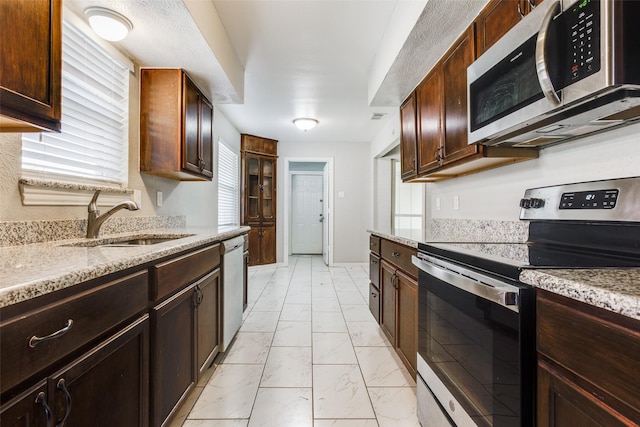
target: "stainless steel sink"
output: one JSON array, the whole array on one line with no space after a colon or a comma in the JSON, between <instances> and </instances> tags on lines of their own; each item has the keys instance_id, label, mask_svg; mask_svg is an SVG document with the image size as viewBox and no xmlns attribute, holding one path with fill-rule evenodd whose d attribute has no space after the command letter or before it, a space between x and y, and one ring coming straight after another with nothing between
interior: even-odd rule
<instances>
[{"instance_id":1,"label":"stainless steel sink","mask_svg":"<svg viewBox=\"0 0 640 427\"><path fill-rule=\"evenodd\" d=\"M172 238L137 238L129 240L122 241L110 243L106 243L98 246L137 246L152 245L160 243L178 239L174 237Z\"/></svg>"},{"instance_id":2,"label":"stainless steel sink","mask_svg":"<svg viewBox=\"0 0 640 427\"><path fill-rule=\"evenodd\" d=\"M169 234L167 235L141 235L112 238L89 239L70 243L61 244L60 246L69 247L127 247L152 245L183 238L193 236L193 234Z\"/></svg>"}]
</instances>

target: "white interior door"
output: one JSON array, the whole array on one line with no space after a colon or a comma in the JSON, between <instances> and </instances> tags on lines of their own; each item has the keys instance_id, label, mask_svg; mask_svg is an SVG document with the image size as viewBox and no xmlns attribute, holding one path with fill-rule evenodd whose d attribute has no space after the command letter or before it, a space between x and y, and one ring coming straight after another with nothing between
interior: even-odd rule
<instances>
[{"instance_id":1,"label":"white interior door","mask_svg":"<svg viewBox=\"0 0 640 427\"><path fill-rule=\"evenodd\" d=\"M291 254L323 254L323 176L316 174L292 174L291 197Z\"/></svg>"},{"instance_id":2,"label":"white interior door","mask_svg":"<svg viewBox=\"0 0 640 427\"><path fill-rule=\"evenodd\" d=\"M325 163L322 176L323 180L322 210L323 219L322 226L322 254L325 265L329 265L329 225L332 220L330 217L329 194L329 167L328 163Z\"/></svg>"}]
</instances>

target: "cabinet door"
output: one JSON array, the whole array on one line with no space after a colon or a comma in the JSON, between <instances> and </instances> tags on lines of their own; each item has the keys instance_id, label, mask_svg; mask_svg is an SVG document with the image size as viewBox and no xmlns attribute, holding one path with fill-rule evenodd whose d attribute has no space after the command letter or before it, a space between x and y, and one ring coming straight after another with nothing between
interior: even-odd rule
<instances>
[{"instance_id":1,"label":"cabinet door","mask_svg":"<svg viewBox=\"0 0 640 427\"><path fill-rule=\"evenodd\" d=\"M376 322L380 323L380 292L378 288L371 283L370 282L369 291L369 308L371 313L376 321Z\"/></svg>"},{"instance_id":2,"label":"cabinet door","mask_svg":"<svg viewBox=\"0 0 640 427\"><path fill-rule=\"evenodd\" d=\"M210 178L214 177L213 176L213 107L203 95L200 101L200 119L199 140L201 164L199 170L202 175Z\"/></svg>"},{"instance_id":3,"label":"cabinet door","mask_svg":"<svg viewBox=\"0 0 640 427\"><path fill-rule=\"evenodd\" d=\"M262 227L261 244L261 258L262 264L271 264L276 262L276 229L275 225L270 227Z\"/></svg>"},{"instance_id":4,"label":"cabinet door","mask_svg":"<svg viewBox=\"0 0 640 427\"><path fill-rule=\"evenodd\" d=\"M261 254L261 241L262 227L252 227L248 233L249 251L249 266L258 265L262 263Z\"/></svg>"},{"instance_id":5,"label":"cabinet door","mask_svg":"<svg viewBox=\"0 0 640 427\"><path fill-rule=\"evenodd\" d=\"M39 128L60 131L61 107L61 27L62 17L61 12L62 0L34 0L30 1L0 0L0 13L3 23L0 27L0 97L0 114L18 120L19 122L8 121L0 117L0 131L11 130L20 132L25 131L33 131Z\"/></svg>"},{"instance_id":6,"label":"cabinet door","mask_svg":"<svg viewBox=\"0 0 640 427\"><path fill-rule=\"evenodd\" d=\"M416 89L417 118L418 122L418 136L417 140L418 146L417 158L418 162L418 173L421 174L436 168L440 165L442 142L442 78L440 66L438 64L425 78Z\"/></svg>"},{"instance_id":7,"label":"cabinet door","mask_svg":"<svg viewBox=\"0 0 640 427\"><path fill-rule=\"evenodd\" d=\"M543 362L538 364L538 378L537 425L541 427L571 427L575 426L586 427L596 427L605 426L609 427L638 425L634 422L615 411L599 400L597 391L590 392L581 388L560 372Z\"/></svg>"},{"instance_id":8,"label":"cabinet door","mask_svg":"<svg viewBox=\"0 0 640 427\"><path fill-rule=\"evenodd\" d=\"M199 143L200 135L200 109L201 97L197 88L186 75L183 75L184 82L183 93L184 99L183 132L182 159L182 168L191 172L200 173Z\"/></svg>"},{"instance_id":9,"label":"cabinet door","mask_svg":"<svg viewBox=\"0 0 640 427\"><path fill-rule=\"evenodd\" d=\"M49 389L57 425L102 427L125 426L148 426L148 341L149 321L146 315L83 356L49 379Z\"/></svg>"},{"instance_id":10,"label":"cabinet door","mask_svg":"<svg viewBox=\"0 0 640 427\"><path fill-rule=\"evenodd\" d=\"M263 158L261 161L262 182L261 187L261 220L268 222L274 222L275 220L276 201L275 194L275 159L271 158Z\"/></svg>"},{"instance_id":11,"label":"cabinet door","mask_svg":"<svg viewBox=\"0 0 640 427\"><path fill-rule=\"evenodd\" d=\"M152 339L153 345L151 365L152 369L151 378L152 426L160 426L170 416L174 413L195 385L196 379L196 358L195 353L196 343L195 328L196 324L195 311L195 284L188 287L163 303L152 309Z\"/></svg>"},{"instance_id":12,"label":"cabinet door","mask_svg":"<svg viewBox=\"0 0 640 427\"><path fill-rule=\"evenodd\" d=\"M258 223L261 219L260 205L261 191L261 173L260 175L261 166L260 157L247 153L243 153L244 159L244 202L243 206L244 214L244 224L253 224Z\"/></svg>"},{"instance_id":13,"label":"cabinet door","mask_svg":"<svg viewBox=\"0 0 640 427\"><path fill-rule=\"evenodd\" d=\"M16 427L49 426L53 417L47 397L47 391L46 382L45 380L8 402L2 402L2 407L0 411L0 425L4 427Z\"/></svg>"},{"instance_id":14,"label":"cabinet door","mask_svg":"<svg viewBox=\"0 0 640 427\"><path fill-rule=\"evenodd\" d=\"M404 180L412 178L417 175L417 142L416 119L416 101L415 92L412 92L400 108L401 132L400 138L401 160L401 178Z\"/></svg>"},{"instance_id":15,"label":"cabinet door","mask_svg":"<svg viewBox=\"0 0 640 427\"><path fill-rule=\"evenodd\" d=\"M217 353L220 342L220 270L217 269L196 283L197 309L197 355L198 377L199 379L208 367Z\"/></svg>"},{"instance_id":16,"label":"cabinet door","mask_svg":"<svg viewBox=\"0 0 640 427\"><path fill-rule=\"evenodd\" d=\"M476 25L477 35L476 42L478 57L486 51L515 25L521 20L523 16L529 9L529 5L527 0L491 0L476 19Z\"/></svg>"},{"instance_id":17,"label":"cabinet door","mask_svg":"<svg viewBox=\"0 0 640 427\"><path fill-rule=\"evenodd\" d=\"M397 345L399 354L414 376L417 369L417 329L418 321L417 317L418 299L418 285L416 280L411 278L401 271L397 271Z\"/></svg>"},{"instance_id":18,"label":"cabinet door","mask_svg":"<svg viewBox=\"0 0 640 427\"><path fill-rule=\"evenodd\" d=\"M474 154L480 150L479 145L468 145L467 128L467 84L466 71L468 66L473 62L475 57L474 34L473 26L470 26L463 36L459 38L454 46L444 58L442 64L444 99L444 164L449 163Z\"/></svg>"},{"instance_id":19,"label":"cabinet door","mask_svg":"<svg viewBox=\"0 0 640 427\"><path fill-rule=\"evenodd\" d=\"M396 332L396 283L397 277L395 273L396 269L386 261L382 260L381 263L381 313L380 326L389 339L392 345L395 346Z\"/></svg>"}]
</instances>

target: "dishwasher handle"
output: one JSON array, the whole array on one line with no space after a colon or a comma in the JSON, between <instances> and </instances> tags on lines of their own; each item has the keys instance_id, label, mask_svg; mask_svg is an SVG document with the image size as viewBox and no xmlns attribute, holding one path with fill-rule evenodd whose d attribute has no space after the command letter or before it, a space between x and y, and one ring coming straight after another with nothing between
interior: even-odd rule
<instances>
[{"instance_id":1,"label":"dishwasher handle","mask_svg":"<svg viewBox=\"0 0 640 427\"><path fill-rule=\"evenodd\" d=\"M231 252L244 246L244 236L240 236L223 241L221 245L220 251L223 255Z\"/></svg>"},{"instance_id":2,"label":"dishwasher handle","mask_svg":"<svg viewBox=\"0 0 640 427\"><path fill-rule=\"evenodd\" d=\"M484 299L489 300L513 311L519 312L519 288L497 280L485 275L459 267L441 260L437 260L438 264L434 263L435 260L427 256L422 255L421 258L412 255L412 263L421 270L430 275L446 283Z\"/></svg>"}]
</instances>

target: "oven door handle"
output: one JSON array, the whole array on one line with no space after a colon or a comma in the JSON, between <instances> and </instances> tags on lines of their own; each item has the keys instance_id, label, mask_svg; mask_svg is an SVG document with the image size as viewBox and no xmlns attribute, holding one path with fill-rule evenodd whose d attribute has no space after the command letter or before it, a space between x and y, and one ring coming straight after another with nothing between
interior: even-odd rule
<instances>
[{"instance_id":1,"label":"oven door handle","mask_svg":"<svg viewBox=\"0 0 640 427\"><path fill-rule=\"evenodd\" d=\"M472 271L458 267L461 271L453 271L425 260L412 256L412 263L426 273L446 283L484 299L491 301L518 313L519 311L518 300L519 292L518 288Z\"/></svg>"}]
</instances>

